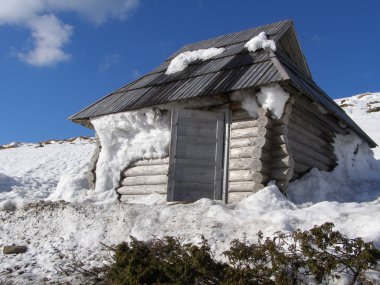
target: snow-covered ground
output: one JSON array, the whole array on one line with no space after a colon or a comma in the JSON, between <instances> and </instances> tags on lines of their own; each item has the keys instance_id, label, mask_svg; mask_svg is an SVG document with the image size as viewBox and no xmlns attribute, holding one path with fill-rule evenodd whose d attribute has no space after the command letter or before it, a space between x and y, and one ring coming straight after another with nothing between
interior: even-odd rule
<instances>
[{"instance_id":1,"label":"snow-covered ground","mask_svg":"<svg viewBox=\"0 0 380 285\"><path fill-rule=\"evenodd\" d=\"M329 173L313 170L301 180L291 184L289 196L292 202L279 192L276 186L269 186L239 203L227 205L214 201L203 199L191 204L164 204L160 198L153 195L146 199L150 205L138 204L124 204L116 202L94 203L87 199L77 200L83 202L49 202L61 178L66 173L76 172L85 167L95 146L91 140L78 139L74 141L56 142L39 147L35 144L15 144L13 148L0 150L0 222L0 248L5 245L25 245L29 248L26 253L18 255L5 255L0 252L0 282L13 282L10 284L35 284L55 282L73 282L74 276L66 276L61 270L78 259L88 266L100 266L107 260L108 252L100 243L115 244L127 239L131 235L145 240L166 235L180 236L183 241L198 242L202 234L208 239L217 256L227 248L230 241L236 238L253 242L255 233L261 230L266 235L270 235L279 230L290 231L297 228L308 229L328 221L336 224L336 229L352 237L362 236L366 241L374 241L380 248L380 169L379 162L372 158L368 149L363 146L355 156L347 156L348 150L360 142L352 138L348 140L341 138L336 142L341 151L337 154L342 163L334 172ZM360 97L356 96L349 98L352 105L344 108L375 141L380 142L380 131L376 126L380 113L363 111L369 100L380 101L380 93ZM46 201L32 204L23 204L39 200ZM380 152L377 150L377 159L380 159Z\"/></svg>"}]
</instances>

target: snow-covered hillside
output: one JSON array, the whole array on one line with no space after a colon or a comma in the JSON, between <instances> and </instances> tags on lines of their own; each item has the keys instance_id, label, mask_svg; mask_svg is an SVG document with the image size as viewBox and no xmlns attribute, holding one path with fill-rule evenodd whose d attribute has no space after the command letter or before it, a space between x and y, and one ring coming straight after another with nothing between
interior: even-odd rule
<instances>
[{"instance_id":1,"label":"snow-covered hillside","mask_svg":"<svg viewBox=\"0 0 380 285\"><path fill-rule=\"evenodd\" d=\"M336 224L336 229L352 237L362 236L366 241L373 241L380 248L380 165L371 155L371 151L363 146L354 156L351 149L361 142L352 137L336 139L336 147L340 165L331 173L313 170L302 179L291 184L288 199L280 193L276 186L269 186L239 203L226 205L220 202L203 199L191 204L166 204L159 198L153 195L138 204L122 204L115 201L102 202L100 198L95 204L93 199L78 199L74 197L86 197L89 193L75 177L90 159L94 144L92 140L85 139L51 142L47 144L13 144L0 149L0 249L5 245L26 245L28 249L26 253L18 255L5 255L0 252L0 284L7 282L14 284L35 284L59 282L74 282L75 275L66 276L61 270L78 259L87 266L100 266L107 260L108 252L100 243L115 244L134 236L145 240L166 235L178 236L184 241L198 242L202 234L209 240L213 251L218 257L234 238L253 242L255 233L260 230L267 236L279 230L290 231L297 228L308 229L328 221ZM380 130L376 126L380 112L367 112L369 107L377 108L375 101L380 101L380 92L363 96L339 99L338 103L354 105L343 107L374 140L380 143ZM52 202L52 197L65 197L62 193L57 193L56 185L65 185L58 190L66 189L70 195L66 196L71 202ZM44 202L28 204L40 200Z\"/></svg>"},{"instance_id":2,"label":"snow-covered hillside","mask_svg":"<svg viewBox=\"0 0 380 285\"><path fill-rule=\"evenodd\" d=\"M365 93L350 97L335 100L355 122L380 146L380 128L379 124L380 120L380 93ZM374 148L375 156L380 160L380 147Z\"/></svg>"}]
</instances>

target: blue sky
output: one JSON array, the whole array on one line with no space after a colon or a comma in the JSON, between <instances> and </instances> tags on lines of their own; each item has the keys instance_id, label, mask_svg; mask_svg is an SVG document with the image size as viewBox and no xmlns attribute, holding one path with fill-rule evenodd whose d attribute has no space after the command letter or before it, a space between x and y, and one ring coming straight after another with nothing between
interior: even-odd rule
<instances>
[{"instance_id":1,"label":"blue sky","mask_svg":"<svg viewBox=\"0 0 380 285\"><path fill-rule=\"evenodd\" d=\"M117 88L133 80L154 68L173 52L185 44L289 18L294 20L297 34L315 81L334 99L368 91L380 91L380 23L378 16L380 9L380 1L374 0L360 1L229 1L127 0L3 0L0 4L0 107L0 145L14 141L31 142L72 137L80 135L93 135L92 131L68 121L66 118Z\"/></svg>"}]
</instances>

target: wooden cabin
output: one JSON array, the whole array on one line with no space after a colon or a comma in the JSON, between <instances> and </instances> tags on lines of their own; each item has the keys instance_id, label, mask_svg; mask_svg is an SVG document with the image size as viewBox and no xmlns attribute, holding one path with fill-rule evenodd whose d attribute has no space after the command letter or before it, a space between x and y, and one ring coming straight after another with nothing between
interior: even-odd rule
<instances>
[{"instance_id":1,"label":"wooden cabin","mask_svg":"<svg viewBox=\"0 0 380 285\"><path fill-rule=\"evenodd\" d=\"M183 107L171 109L171 139L169 156L165 158L136 161L122 169L119 186L116 190L122 201L138 196L156 193L166 196L168 201L193 201L204 198L235 202L263 188L272 179L285 194L289 182L299 178L313 167L330 172L337 164L332 143L336 134L355 133L371 147L377 146L314 81L300 47L292 21L286 20L275 23L202 41L184 46L151 72L117 90L71 117L73 122L92 128L91 118L114 113L130 111L177 102ZM274 118L267 108L259 107L257 117L251 117L238 100L233 100L233 95L243 92L255 95L262 87L279 84L290 96L286 103L281 118ZM164 73L172 59L183 52L211 48L225 48L224 52L210 59L191 63L185 70L169 75ZM244 48L245 43L263 31L276 45L276 51L261 49L251 53ZM97 151L93 159L93 168L89 178L95 184Z\"/></svg>"}]
</instances>

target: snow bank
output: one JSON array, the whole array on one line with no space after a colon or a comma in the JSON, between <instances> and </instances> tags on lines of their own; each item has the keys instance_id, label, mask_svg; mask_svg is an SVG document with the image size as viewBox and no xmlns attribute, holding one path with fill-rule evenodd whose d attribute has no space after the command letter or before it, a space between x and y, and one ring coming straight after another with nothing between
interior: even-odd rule
<instances>
[{"instance_id":1,"label":"snow bank","mask_svg":"<svg viewBox=\"0 0 380 285\"><path fill-rule=\"evenodd\" d=\"M359 94L355 96L345 98L337 99L335 100L354 121L380 146L380 134L379 130L378 123L380 119L380 111L374 112L374 110L380 110L380 93L374 93L366 92L368 93ZM376 147L378 148L373 149L376 158L380 160L380 147Z\"/></svg>"},{"instance_id":2,"label":"snow bank","mask_svg":"<svg viewBox=\"0 0 380 285\"><path fill-rule=\"evenodd\" d=\"M267 187L238 203L226 205L219 201L203 199L191 204L168 204L145 205L117 203L100 204L84 203L78 204L57 202L41 203L20 209L12 213L0 211L0 245L16 244L29 246L26 254L9 256L0 255L0 282L10 280L18 284L33 283L37 284L45 278L49 281L75 283L71 282L75 275L66 276L57 268L72 265L74 255L88 267L103 265L109 257L106 247L101 246L101 242L108 245L116 244L126 240L133 236L141 240L149 240L156 237L177 236L184 242L199 242L202 235L207 238L216 257L222 259L222 252L228 248L231 241L235 239L251 242L256 240L255 233L262 231L265 236L271 236L277 231L291 231L298 228L305 230L328 221L333 222L338 230L350 237L362 236L367 241L375 241L376 246L380 246L380 221L377 217L380 210L380 198L371 202L349 203L323 202L311 205L296 205L285 198L275 185Z\"/></svg>"},{"instance_id":3,"label":"snow bank","mask_svg":"<svg viewBox=\"0 0 380 285\"><path fill-rule=\"evenodd\" d=\"M254 37L245 44L244 47L249 50L247 51L254 52L259 49L269 49L273 51L276 51L276 46L274 41L272 40L268 40L268 39L265 32L261 32L259 35Z\"/></svg>"},{"instance_id":4,"label":"snow bank","mask_svg":"<svg viewBox=\"0 0 380 285\"><path fill-rule=\"evenodd\" d=\"M102 147L97 164L97 177L96 186L94 192L102 197L102 199L114 198L116 194L114 190L118 185L121 171L135 160L143 158L147 159L164 157L168 155L168 150L170 139L170 125L168 112L162 111L158 109L140 109L142 110L107 115L91 119L100 140Z\"/></svg>"},{"instance_id":5,"label":"snow bank","mask_svg":"<svg viewBox=\"0 0 380 285\"><path fill-rule=\"evenodd\" d=\"M75 172L80 173L86 169L82 164L89 161L95 147L92 139L80 139L52 142L44 145L40 144L18 144L18 148L0 149L0 209L11 210L21 206L25 203L29 203L47 199L56 189L62 176Z\"/></svg>"},{"instance_id":6,"label":"snow bank","mask_svg":"<svg viewBox=\"0 0 380 285\"><path fill-rule=\"evenodd\" d=\"M165 73L166 74L171 74L176 73L182 71L187 68L189 64L195 61L200 60L204 61L214 57L224 52L226 50L223 48L210 48L208 49L199 49L199 50L183 52L172 59Z\"/></svg>"},{"instance_id":7,"label":"snow bank","mask_svg":"<svg viewBox=\"0 0 380 285\"><path fill-rule=\"evenodd\" d=\"M290 184L288 192L288 197L294 202L300 204L308 202L317 203L323 201L352 202L358 202L371 201L380 196L380 162L374 159L373 153L366 143L361 140L356 134L351 134L346 136L338 135L335 139L334 150L338 160L338 166L331 172L320 171L316 169L313 169L301 179L297 180Z\"/></svg>"},{"instance_id":8,"label":"snow bank","mask_svg":"<svg viewBox=\"0 0 380 285\"><path fill-rule=\"evenodd\" d=\"M259 93L257 93L257 99L259 103L262 107L267 108L271 111L272 117L275 118L280 119L282 116L285 104L289 98L289 94L283 90L281 86L278 84L272 84L265 87L262 87Z\"/></svg>"}]
</instances>

